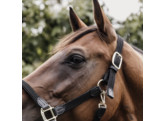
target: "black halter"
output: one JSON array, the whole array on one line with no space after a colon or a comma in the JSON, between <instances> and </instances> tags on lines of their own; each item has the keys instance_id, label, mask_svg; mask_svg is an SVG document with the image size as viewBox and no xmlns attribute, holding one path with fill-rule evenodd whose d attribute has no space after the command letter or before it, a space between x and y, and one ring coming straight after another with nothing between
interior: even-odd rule
<instances>
[{"instance_id":1,"label":"black halter","mask_svg":"<svg viewBox=\"0 0 164 121\"><path fill-rule=\"evenodd\" d=\"M56 121L57 116L58 116L72 109L86 101L91 98L98 97L100 96L101 97L101 101L98 105L98 109L95 114L93 121L100 121L101 118L104 114L106 110L106 106L105 101L106 90L101 89L100 84L101 82L107 85L107 94L110 98L114 98L114 94L113 90L115 81L115 77L116 73L120 68L122 63L122 56L121 56L123 45L123 39L118 36L117 42L117 46L112 58L112 63L104 75L103 79L101 79L96 87L94 87L85 93L78 97L64 104L59 105L55 107L51 107L44 99L37 95L37 94L31 87L31 86L24 81L22 81L22 84L23 88L27 93L41 109L41 114L44 121ZM46 117L47 112L51 114L51 117L49 118Z\"/></svg>"}]
</instances>

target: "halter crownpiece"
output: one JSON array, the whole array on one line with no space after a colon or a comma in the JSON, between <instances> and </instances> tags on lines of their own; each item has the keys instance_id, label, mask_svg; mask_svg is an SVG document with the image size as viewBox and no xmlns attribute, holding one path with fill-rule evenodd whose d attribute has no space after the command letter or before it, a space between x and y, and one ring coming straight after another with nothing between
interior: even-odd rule
<instances>
[{"instance_id":1,"label":"halter crownpiece","mask_svg":"<svg viewBox=\"0 0 164 121\"><path fill-rule=\"evenodd\" d=\"M117 41L117 46L112 58L112 63L109 67L104 76L103 82L104 81L107 85L107 94L110 98L114 98L114 90L113 92L115 80L115 76L117 72L121 67L123 58L122 57L121 53L122 53L123 44L123 40L118 34L117 38L118 36Z\"/></svg>"},{"instance_id":2,"label":"halter crownpiece","mask_svg":"<svg viewBox=\"0 0 164 121\"><path fill-rule=\"evenodd\" d=\"M105 112L107 107L106 104L105 99L106 93L107 91L107 95L111 98L114 98L114 92L113 92L115 80L115 76L117 72L121 67L122 63L122 57L121 55L123 46L123 42L122 38L118 36L117 42L117 46L112 58L112 63L104 75L103 79L99 80L97 86L92 88L88 91L80 96L64 104L59 105L55 107L50 106L44 99L37 95L37 93L33 90L31 86L24 81L22 81L22 86L25 91L34 101L41 109L41 115L43 119L43 121L57 121L57 117L81 104L86 101L92 98L99 97L100 97L101 100L99 104L98 105L98 110L97 110L93 119L93 121L100 121ZM107 90L105 90L101 89L100 84L101 83L103 83L104 81L107 86ZM51 114L51 117L47 117L46 115L47 113Z\"/></svg>"}]
</instances>

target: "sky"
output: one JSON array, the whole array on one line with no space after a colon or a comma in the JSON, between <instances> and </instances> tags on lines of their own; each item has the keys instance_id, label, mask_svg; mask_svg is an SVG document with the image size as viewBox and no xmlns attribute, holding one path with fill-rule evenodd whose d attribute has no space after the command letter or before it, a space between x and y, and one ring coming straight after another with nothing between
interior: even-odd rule
<instances>
[{"instance_id":1,"label":"sky","mask_svg":"<svg viewBox=\"0 0 164 121\"><path fill-rule=\"evenodd\" d=\"M139 0L98 0L101 6L104 2L105 4L105 8L108 8L109 10L109 12L105 12L107 11L104 12L110 16L112 16L115 20L122 21L126 20L127 17L132 13L137 13L139 10L140 5L141 7L141 3L139 3ZM65 2L63 2L65 6L69 6L66 4L68 4L68 0L62 0ZM69 0L72 1L77 1L75 0Z\"/></svg>"},{"instance_id":2,"label":"sky","mask_svg":"<svg viewBox=\"0 0 164 121\"><path fill-rule=\"evenodd\" d=\"M101 0L101 1L99 0L101 5L102 1L106 4L104 5L109 9L109 13L106 13L109 15L115 18L116 20L123 21L132 13L137 13L139 11L140 3L138 1L140 0Z\"/></svg>"},{"instance_id":3,"label":"sky","mask_svg":"<svg viewBox=\"0 0 164 121\"><path fill-rule=\"evenodd\" d=\"M105 6L105 8L103 8L106 14L107 14L112 17L117 21L125 21L128 16L132 13L136 13L138 12L141 5L141 3L139 3L139 0L98 0L101 6L104 2ZM63 4L64 6L68 6L67 3L68 5L68 0L63 0ZM77 1L75 0L69 0L72 1ZM58 9L60 10L60 5ZM106 10L108 9L109 11L107 12ZM57 7L56 5L55 7Z\"/></svg>"}]
</instances>

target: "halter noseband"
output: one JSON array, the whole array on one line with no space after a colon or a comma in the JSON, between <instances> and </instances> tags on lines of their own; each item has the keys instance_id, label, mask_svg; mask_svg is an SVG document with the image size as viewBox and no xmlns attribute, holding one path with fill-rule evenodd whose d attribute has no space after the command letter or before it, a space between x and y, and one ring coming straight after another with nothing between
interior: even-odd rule
<instances>
[{"instance_id":1,"label":"halter noseband","mask_svg":"<svg viewBox=\"0 0 164 121\"><path fill-rule=\"evenodd\" d=\"M64 104L59 105L55 107L51 107L44 99L37 95L37 93L33 90L31 86L24 81L22 81L22 84L23 88L25 91L34 101L41 109L41 115L43 119L43 121L57 121L57 117L62 114L72 109L86 101L92 98L100 96L101 100L99 104L98 105L98 109L95 114L93 121L100 121L105 112L107 107L105 102L105 98L106 92L109 97L113 99L114 97L114 92L113 92L115 80L115 76L117 72L121 67L122 63L122 54L121 56L123 46L123 42L122 38L118 36L117 42L117 46L112 58L112 63L104 75L103 79L102 79L98 82L97 86L92 88L88 91L80 96ZM101 89L100 84L101 83L107 85L107 90L105 90ZM51 114L51 117L49 118L46 117L47 112Z\"/></svg>"}]
</instances>

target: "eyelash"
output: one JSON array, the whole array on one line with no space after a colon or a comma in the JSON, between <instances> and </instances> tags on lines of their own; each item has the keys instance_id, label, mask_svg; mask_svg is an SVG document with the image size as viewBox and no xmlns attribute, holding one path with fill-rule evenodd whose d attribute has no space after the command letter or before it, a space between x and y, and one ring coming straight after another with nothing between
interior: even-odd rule
<instances>
[{"instance_id":1,"label":"eyelash","mask_svg":"<svg viewBox=\"0 0 164 121\"><path fill-rule=\"evenodd\" d=\"M85 62L86 61L84 57L81 55L77 54L73 54L69 56L65 61L65 63L66 63L73 66L77 66Z\"/></svg>"}]
</instances>

